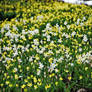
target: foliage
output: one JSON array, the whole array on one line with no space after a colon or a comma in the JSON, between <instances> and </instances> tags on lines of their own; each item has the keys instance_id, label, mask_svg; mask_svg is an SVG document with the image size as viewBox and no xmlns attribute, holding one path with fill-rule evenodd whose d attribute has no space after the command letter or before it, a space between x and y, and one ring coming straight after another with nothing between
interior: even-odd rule
<instances>
[{"instance_id":1,"label":"foliage","mask_svg":"<svg viewBox=\"0 0 92 92\"><path fill-rule=\"evenodd\" d=\"M9 4L10 3L6 1L6 5L4 6L0 3L0 14L2 15L0 27L0 86L1 88L5 88L6 92L7 92L7 90L19 90L19 92L20 92L21 87L25 92L30 92L30 90L33 92L59 92L57 91L64 92L75 92L77 89L82 88L87 88L92 89L92 11L91 7L83 5L74 5L61 2L53 2L49 3L39 2L30 2L30 0L26 2L22 0L22 1L17 2Z\"/></svg>"}]
</instances>

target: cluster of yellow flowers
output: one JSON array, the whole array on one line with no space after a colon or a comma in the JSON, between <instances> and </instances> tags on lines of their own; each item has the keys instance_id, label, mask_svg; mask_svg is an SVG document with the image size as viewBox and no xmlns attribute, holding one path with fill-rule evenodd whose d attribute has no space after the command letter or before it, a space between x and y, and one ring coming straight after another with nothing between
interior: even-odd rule
<instances>
[{"instance_id":1,"label":"cluster of yellow flowers","mask_svg":"<svg viewBox=\"0 0 92 92\"><path fill-rule=\"evenodd\" d=\"M6 13L11 14L10 11L16 15L14 18L6 17L6 19L5 20L1 22L0 27L0 87L3 88L22 88L26 92L30 90L33 92L37 91L38 92L44 91L49 92L53 92L56 90L61 90L58 88L61 88L62 92L63 92L67 89L71 90L72 88L75 89L78 84L84 87L85 86L89 84L88 88L89 87L92 87L92 33L92 8L88 6L84 5L74 5L61 2L53 2L49 3L43 2L32 2L29 0L26 2L22 0L20 2L16 2L13 4L6 4L5 9ZM3 7L0 11L1 12L3 11ZM9 8L10 12L8 12L8 8Z\"/></svg>"}]
</instances>

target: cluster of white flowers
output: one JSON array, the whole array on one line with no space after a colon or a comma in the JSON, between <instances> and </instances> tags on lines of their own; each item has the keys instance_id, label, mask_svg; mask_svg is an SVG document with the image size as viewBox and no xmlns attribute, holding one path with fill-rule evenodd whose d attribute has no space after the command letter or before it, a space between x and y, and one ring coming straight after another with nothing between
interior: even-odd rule
<instances>
[{"instance_id":1,"label":"cluster of white flowers","mask_svg":"<svg viewBox=\"0 0 92 92\"><path fill-rule=\"evenodd\" d=\"M32 31L28 30L28 33L34 35L39 33L39 31L40 30L36 29Z\"/></svg>"},{"instance_id":2,"label":"cluster of white flowers","mask_svg":"<svg viewBox=\"0 0 92 92\"><path fill-rule=\"evenodd\" d=\"M77 58L78 60L84 63L90 63L90 58L88 57L92 57L91 52L92 54L92 51L90 51L85 54L79 55Z\"/></svg>"},{"instance_id":3,"label":"cluster of white flowers","mask_svg":"<svg viewBox=\"0 0 92 92\"><path fill-rule=\"evenodd\" d=\"M63 33L62 36L63 37L69 38L70 37L67 33Z\"/></svg>"}]
</instances>

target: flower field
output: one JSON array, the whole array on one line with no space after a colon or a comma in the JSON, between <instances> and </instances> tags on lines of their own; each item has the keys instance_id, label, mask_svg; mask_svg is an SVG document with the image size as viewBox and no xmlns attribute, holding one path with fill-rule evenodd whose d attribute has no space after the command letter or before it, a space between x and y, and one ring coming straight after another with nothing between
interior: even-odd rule
<instances>
[{"instance_id":1,"label":"flower field","mask_svg":"<svg viewBox=\"0 0 92 92\"><path fill-rule=\"evenodd\" d=\"M71 4L60 2L55 1L53 2L37 2L30 0L24 1L24 0L9 2L6 0L5 3L1 1L0 6L0 91L3 92L76 92L78 89L83 88L90 90L92 91L92 7L88 6L82 4L82 5Z\"/></svg>"}]
</instances>

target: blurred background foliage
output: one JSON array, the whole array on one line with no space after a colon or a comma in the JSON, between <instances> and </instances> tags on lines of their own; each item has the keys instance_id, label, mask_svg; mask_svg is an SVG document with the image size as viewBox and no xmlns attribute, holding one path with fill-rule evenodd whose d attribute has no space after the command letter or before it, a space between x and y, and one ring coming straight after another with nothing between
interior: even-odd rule
<instances>
[{"instance_id":1,"label":"blurred background foliage","mask_svg":"<svg viewBox=\"0 0 92 92\"><path fill-rule=\"evenodd\" d=\"M19 13L23 13L21 12L17 12L20 11L21 11L22 6L23 7L27 7L26 4L28 3L33 4L35 1L40 2L48 2L59 1L57 0L0 0L0 23L5 20L7 19L9 22L12 18L17 17L15 16Z\"/></svg>"},{"instance_id":2,"label":"blurred background foliage","mask_svg":"<svg viewBox=\"0 0 92 92\"><path fill-rule=\"evenodd\" d=\"M36 1L36 2L41 2L42 3L43 2L45 5L46 3L53 3L53 1L55 2L55 1L61 1L61 0L0 0L0 23L2 23L4 20L7 20L10 21L12 18L15 18L19 14L20 15L20 18L22 14L25 10L23 10L25 8L28 9L29 7L28 7L30 3L30 6L34 4L34 2ZM89 6L89 7L92 7L92 6ZM28 8L27 8L28 7Z\"/></svg>"}]
</instances>

